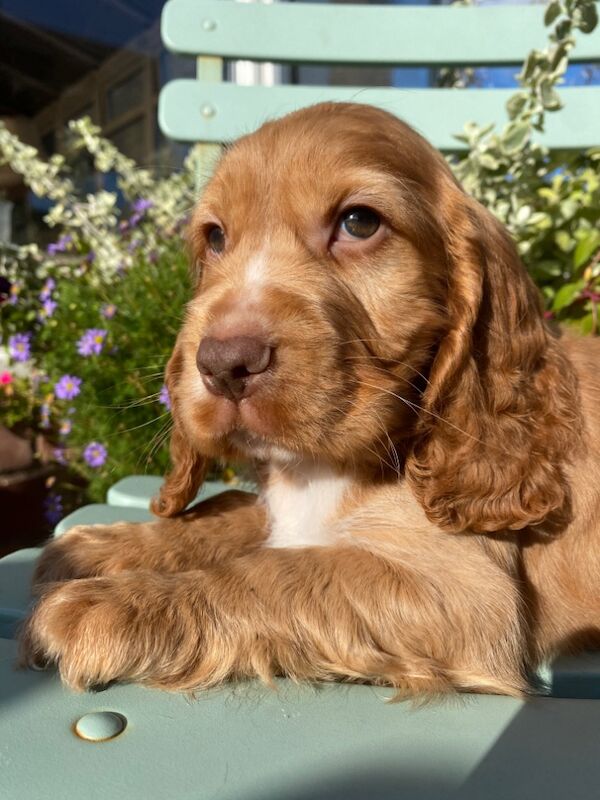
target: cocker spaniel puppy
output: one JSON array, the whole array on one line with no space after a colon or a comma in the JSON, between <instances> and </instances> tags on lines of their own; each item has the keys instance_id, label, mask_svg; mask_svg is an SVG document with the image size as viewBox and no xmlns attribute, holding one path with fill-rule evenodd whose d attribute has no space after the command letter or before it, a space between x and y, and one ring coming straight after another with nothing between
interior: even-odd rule
<instances>
[{"instance_id":1,"label":"cocker spaniel puppy","mask_svg":"<svg viewBox=\"0 0 600 800\"><path fill-rule=\"evenodd\" d=\"M545 323L537 294L504 227L458 186L441 155L411 128L381 110L357 104L321 104L268 123L227 150L193 214L191 233L196 288L166 373L173 406L172 469L152 509L161 519L152 523L78 527L47 545L34 574L39 600L21 635L25 663L56 663L65 682L76 690L121 679L173 690L190 690L241 677L368 681L397 687L400 694L463 690L518 695L528 690L528 671L560 649L598 641L600 629L600 465L599 344L552 331ZM233 491L187 510L213 458L254 461L263 480L260 497Z\"/></svg>"}]
</instances>

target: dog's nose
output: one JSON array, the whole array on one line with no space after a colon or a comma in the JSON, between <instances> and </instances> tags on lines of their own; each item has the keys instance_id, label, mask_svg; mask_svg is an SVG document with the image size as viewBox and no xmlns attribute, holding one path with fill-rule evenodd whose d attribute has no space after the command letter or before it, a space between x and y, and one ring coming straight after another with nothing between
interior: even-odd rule
<instances>
[{"instance_id":1,"label":"dog's nose","mask_svg":"<svg viewBox=\"0 0 600 800\"><path fill-rule=\"evenodd\" d=\"M246 336L237 336L224 339L218 339L214 337L207 337L201 340L197 353L196 362L206 388L214 395L227 397L234 400L239 400L251 394L272 363L273 348L260 339Z\"/></svg>"}]
</instances>

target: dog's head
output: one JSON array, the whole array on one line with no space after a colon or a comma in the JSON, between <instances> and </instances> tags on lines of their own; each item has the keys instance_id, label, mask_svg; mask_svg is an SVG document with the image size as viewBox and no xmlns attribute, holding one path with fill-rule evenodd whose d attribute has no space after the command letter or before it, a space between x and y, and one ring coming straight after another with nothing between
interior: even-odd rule
<instances>
[{"instance_id":1,"label":"dog's head","mask_svg":"<svg viewBox=\"0 0 600 800\"><path fill-rule=\"evenodd\" d=\"M192 217L191 234L196 289L166 374L175 422L172 444L173 468L154 510L166 516L178 512L191 500L203 476L207 457L245 457L284 462L304 458L366 476L395 471L406 476L431 519L450 530L520 528L539 521L565 501L557 458L575 414L573 399L559 382L562 361L543 323L538 297L503 226L459 188L441 155L411 128L381 110L354 104L323 104L291 114L238 141L222 158Z\"/></svg>"}]
</instances>

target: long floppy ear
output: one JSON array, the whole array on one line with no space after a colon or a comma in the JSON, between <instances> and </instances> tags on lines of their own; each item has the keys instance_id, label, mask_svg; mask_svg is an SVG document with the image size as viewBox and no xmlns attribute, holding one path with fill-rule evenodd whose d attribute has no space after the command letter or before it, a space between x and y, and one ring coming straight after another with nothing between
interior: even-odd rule
<instances>
[{"instance_id":1,"label":"long floppy ear","mask_svg":"<svg viewBox=\"0 0 600 800\"><path fill-rule=\"evenodd\" d=\"M173 420L173 426L170 442L171 470L166 476L158 495L152 499L150 508L153 514L163 517L171 517L184 510L189 503L193 500L204 480L208 465L207 459L194 448L182 424L179 411L178 386L182 369L182 356L177 342L165 372L165 381L169 395Z\"/></svg>"},{"instance_id":2,"label":"long floppy ear","mask_svg":"<svg viewBox=\"0 0 600 800\"><path fill-rule=\"evenodd\" d=\"M434 359L422 405L424 409L415 445L406 462L407 476L429 519L447 530L455 532L517 530L546 521L548 531L568 518L570 503L568 489L561 467L580 439L581 423L575 374L560 345L543 320L539 294L525 270L506 230L492 215L448 180L444 188L444 223L449 276L447 307L450 325Z\"/></svg>"}]
</instances>

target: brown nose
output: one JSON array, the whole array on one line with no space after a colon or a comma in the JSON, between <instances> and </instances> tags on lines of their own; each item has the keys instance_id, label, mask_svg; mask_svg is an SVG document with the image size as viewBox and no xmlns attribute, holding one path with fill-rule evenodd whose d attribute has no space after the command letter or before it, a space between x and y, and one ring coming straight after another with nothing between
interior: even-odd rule
<instances>
[{"instance_id":1,"label":"brown nose","mask_svg":"<svg viewBox=\"0 0 600 800\"><path fill-rule=\"evenodd\" d=\"M212 394L238 400L251 394L256 388L261 378L271 365L273 349L263 341L257 338L241 336L221 340L213 337L207 337L201 340L196 357L197 366L206 387Z\"/></svg>"}]
</instances>

